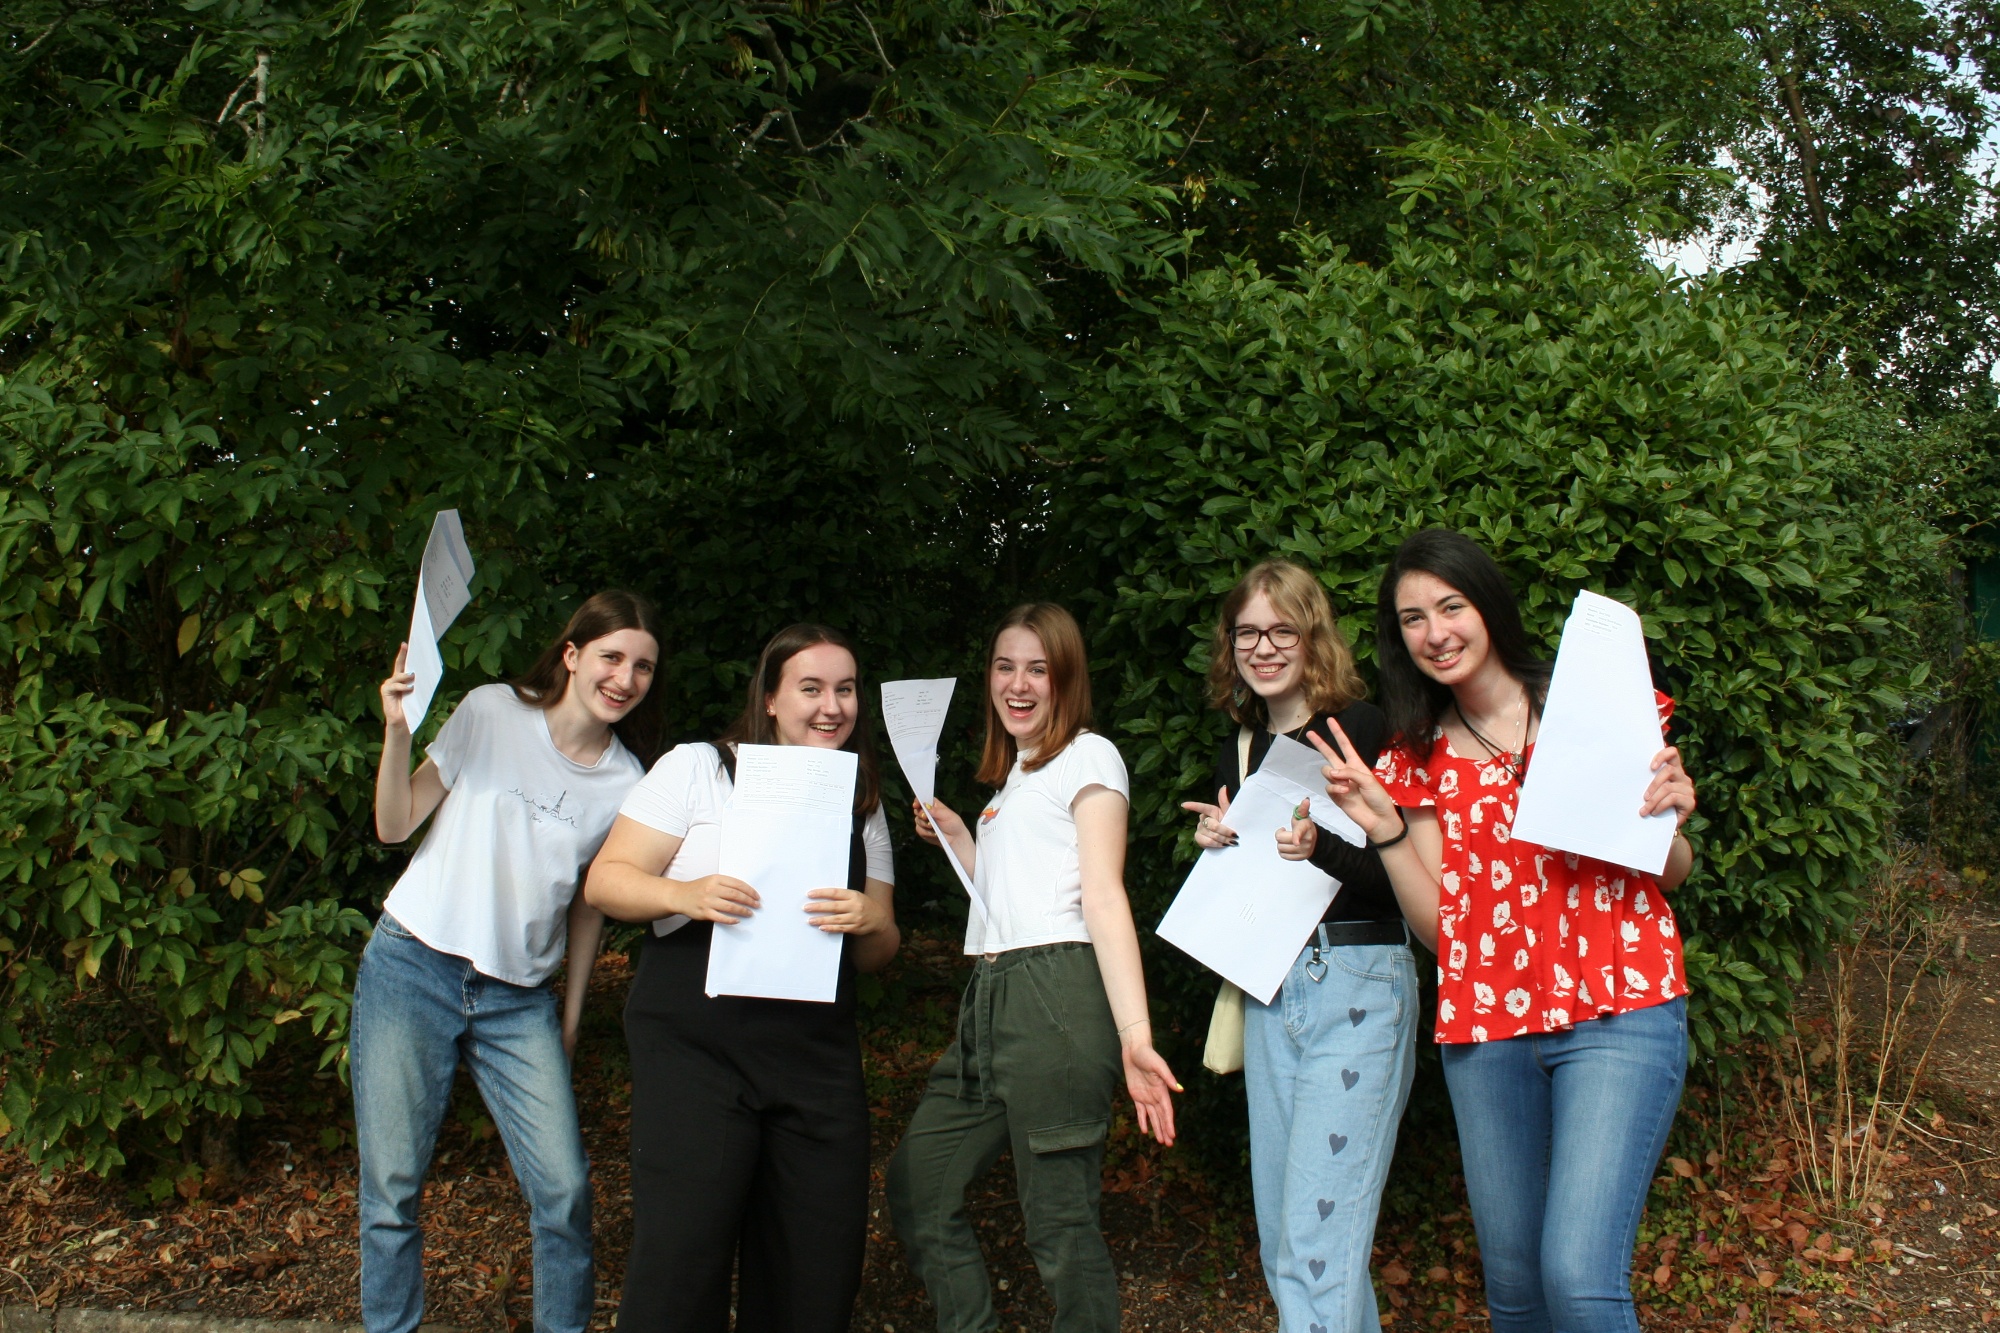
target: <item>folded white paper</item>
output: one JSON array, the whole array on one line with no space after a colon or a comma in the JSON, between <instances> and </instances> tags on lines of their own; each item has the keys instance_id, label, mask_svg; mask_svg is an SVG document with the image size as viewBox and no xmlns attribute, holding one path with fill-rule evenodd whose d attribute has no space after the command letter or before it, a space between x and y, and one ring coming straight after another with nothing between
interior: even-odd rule
<instances>
[{"instance_id":1,"label":"folded white paper","mask_svg":"<svg viewBox=\"0 0 2000 1333\"><path fill-rule=\"evenodd\" d=\"M1645 818L1638 813L1653 776L1650 762L1664 745L1640 616L1622 603L1587 591L1579 591L1563 634L1538 735L1511 833L1517 839L1654 874L1664 869L1678 820L1671 809Z\"/></svg>"},{"instance_id":2,"label":"folded white paper","mask_svg":"<svg viewBox=\"0 0 2000 1333\"><path fill-rule=\"evenodd\" d=\"M857 757L851 752L806 746L737 746L733 790L722 819L719 872L749 884L759 894L760 908L737 925L715 925L705 985L706 993L831 1002L837 997L842 936L818 929L805 909L810 889L843 888L848 884Z\"/></svg>"},{"instance_id":3,"label":"folded white paper","mask_svg":"<svg viewBox=\"0 0 2000 1333\"><path fill-rule=\"evenodd\" d=\"M1225 821L1239 836L1233 847L1204 850L1158 928L1158 934L1263 1003L1269 1003L1340 886L1308 861L1288 861L1278 853L1276 831L1289 827L1298 802L1313 794L1301 784L1270 770L1268 760L1244 784ZM1321 788L1318 804L1330 802Z\"/></svg>"},{"instance_id":4,"label":"folded white paper","mask_svg":"<svg viewBox=\"0 0 2000 1333\"><path fill-rule=\"evenodd\" d=\"M953 677L888 681L881 686L884 722L901 769L915 797L927 807L935 801L935 775L938 758L937 749L956 682ZM987 906L946 838L939 841L947 860L983 919Z\"/></svg>"},{"instance_id":5,"label":"folded white paper","mask_svg":"<svg viewBox=\"0 0 2000 1333\"><path fill-rule=\"evenodd\" d=\"M470 600L469 585L475 569L456 509L437 512L422 561L408 641L409 645L405 666L416 677L410 694L405 698L404 708L412 734L421 726L445 669L437 643Z\"/></svg>"}]
</instances>

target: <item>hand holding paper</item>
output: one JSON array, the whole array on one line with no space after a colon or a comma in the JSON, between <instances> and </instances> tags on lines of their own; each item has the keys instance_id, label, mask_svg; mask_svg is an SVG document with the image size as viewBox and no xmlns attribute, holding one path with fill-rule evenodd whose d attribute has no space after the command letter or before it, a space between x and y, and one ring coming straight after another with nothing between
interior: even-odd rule
<instances>
[{"instance_id":1,"label":"hand holding paper","mask_svg":"<svg viewBox=\"0 0 2000 1333\"><path fill-rule=\"evenodd\" d=\"M935 777L938 744L956 682L953 677L884 682L881 688L884 720L897 760L920 807L927 811L936 804ZM936 839L976 909L984 917L987 909L983 899L957 855L948 836Z\"/></svg>"},{"instance_id":2,"label":"hand holding paper","mask_svg":"<svg viewBox=\"0 0 2000 1333\"><path fill-rule=\"evenodd\" d=\"M475 570L456 509L438 511L423 556L407 649L407 671L415 677L402 705L411 732L420 728L443 675L444 667L437 643L470 600L469 584Z\"/></svg>"},{"instance_id":3,"label":"hand holding paper","mask_svg":"<svg viewBox=\"0 0 2000 1333\"><path fill-rule=\"evenodd\" d=\"M1655 778L1652 762L1661 750L1660 723L1639 615L1618 601L1580 590L1562 637L1536 744L1512 829L1513 837L1657 875L1666 865L1678 819L1671 808L1643 816ZM1692 785L1687 786L1687 804L1692 807Z\"/></svg>"}]
</instances>

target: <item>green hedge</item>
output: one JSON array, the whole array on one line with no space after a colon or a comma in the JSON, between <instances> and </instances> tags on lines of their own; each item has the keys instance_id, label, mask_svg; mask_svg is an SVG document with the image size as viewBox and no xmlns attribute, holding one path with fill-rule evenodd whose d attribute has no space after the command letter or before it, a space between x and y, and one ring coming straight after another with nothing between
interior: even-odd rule
<instances>
[{"instance_id":1,"label":"green hedge","mask_svg":"<svg viewBox=\"0 0 2000 1333\"><path fill-rule=\"evenodd\" d=\"M1660 685L1679 699L1674 735L1699 786L1695 873L1673 898L1684 925L1698 1051L1780 1027L1789 985L1852 917L1859 888L1887 851L1898 758L1884 730L1922 679L1919 642L1903 620L1933 557L1928 531L1891 500L1845 497L1826 465L1852 451L1838 413L1816 404L1788 353L1793 330L1722 283L1673 281L1641 259L1632 201L1662 194L1644 148L1587 152L1560 126L1526 135L1491 125L1468 146L1420 145L1399 188L1409 219L1380 268L1352 262L1338 249L1301 236L1296 268L1273 276L1244 261L1194 272L1156 307L1157 326L1132 339L1077 403L1064 513L1105 563L1110 630L1094 646L1119 669L1117 723L1134 771L1141 916L1157 919L1192 853L1177 802L1205 786L1220 721L1201 701L1207 629L1222 592L1255 560L1283 554L1319 572L1366 663L1373 661L1373 607L1380 570L1404 535L1429 524L1458 528L1482 542L1514 577L1530 630L1552 653L1575 589L1614 595L1642 612ZM1213 980L1170 965L1185 1023L1198 1031Z\"/></svg>"}]
</instances>

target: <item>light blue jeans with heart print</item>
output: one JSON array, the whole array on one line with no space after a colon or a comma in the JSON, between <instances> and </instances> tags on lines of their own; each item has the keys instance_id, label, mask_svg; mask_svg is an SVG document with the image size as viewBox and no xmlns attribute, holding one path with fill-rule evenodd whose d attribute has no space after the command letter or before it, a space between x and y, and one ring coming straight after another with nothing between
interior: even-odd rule
<instances>
[{"instance_id":1,"label":"light blue jeans with heart print","mask_svg":"<svg viewBox=\"0 0 2000 1333\"><path fill-rule=\"evenodd\" d=\"M1280 1333L1377 1333L1380 1327L1369 1264L1379 1203L1414 1076L1418 996L1413 954L1407 945L1346 945L1315 950L1317 938L1298 957L1270 1005L1246 997L1244 1053L1255 1205L1265 1277L1279 1312Z\"/></svg>"}]
</instances>

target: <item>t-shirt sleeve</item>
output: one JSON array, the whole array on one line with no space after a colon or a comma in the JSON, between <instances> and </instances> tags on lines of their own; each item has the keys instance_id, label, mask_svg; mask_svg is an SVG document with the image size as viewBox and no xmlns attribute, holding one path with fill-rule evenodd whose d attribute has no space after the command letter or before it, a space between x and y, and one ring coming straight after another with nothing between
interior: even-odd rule
<instances>
[{"instance_id":1,"label":"t-shirt sleeve","mask_svg":"<svg viewBox=\"0 0 2000 1333\"><path fill-rule=\"evenodd\" d=\"M1082 790L1094 785L1102 785L1129 799L1130 793L1129 777L1121 755L1109 739L1094 733L1085 733L1078 736L1058 761L1060 765L1058 789L1063 805L1072 805Z\"/></svg>"},{"instance_id":2,"label":"t-shirt sleeve","mask_svg":"<svg viewBox=\"0 0 2000 1333\"><path fill-rule=\"evenodd\" d=\"M1429 775L1417 757L1405 743L1399 740L1384 748L1374 765L1374 773L1399 808L1433 807L1436 803Z\"/></svg>"},{"instance_id":3,"label":"t-shirt sleeve","mask_svg":"<svg viewBox=\"0 0 2000 1333\"><path fill-rule=\"evenodd\" d=\"M895 880L892 845L884 808L880 805L866 820L863 827L863 841L866 854L867 878L893 884Z\"/></svg>"},{"instance_id":4,"label":"t-shirt sleeve","mask_svg":"<svg viewBox=\"0 0 2000 1333\"><path fill-rule=\"evenodd\" d=\"M685 744L677 747L661 758L628 794L620 808L620 814L657 831L683 838L691 826L690 789L699 776L702 763L717 763L713 749L706 745Z\"/></svg>"},{"instance_id":5,"label":"t-shirt sleeve","mask_svg":"<svg viewBox=\"0 0 2000 1333\"><path fill-rule=\"evenodd\" d=\"M1664 735L1675 710L1675 700L1660 691L1655 690L1655 699L1660 721L1662 733Z\"/></svg>"},{"instance_id":6,"label":"t-shirt sleeve","mask_svg":"<svg viewBox=\"0 0 2000 1333\"><path fill-rule=\"evenodd\" d=\"M481 735L492 723L492 686L484 686L468 693L441 726L436 736L425 749L426 756L434 764L447 791L453 789Z\"/></svg>"}]
</instances>

